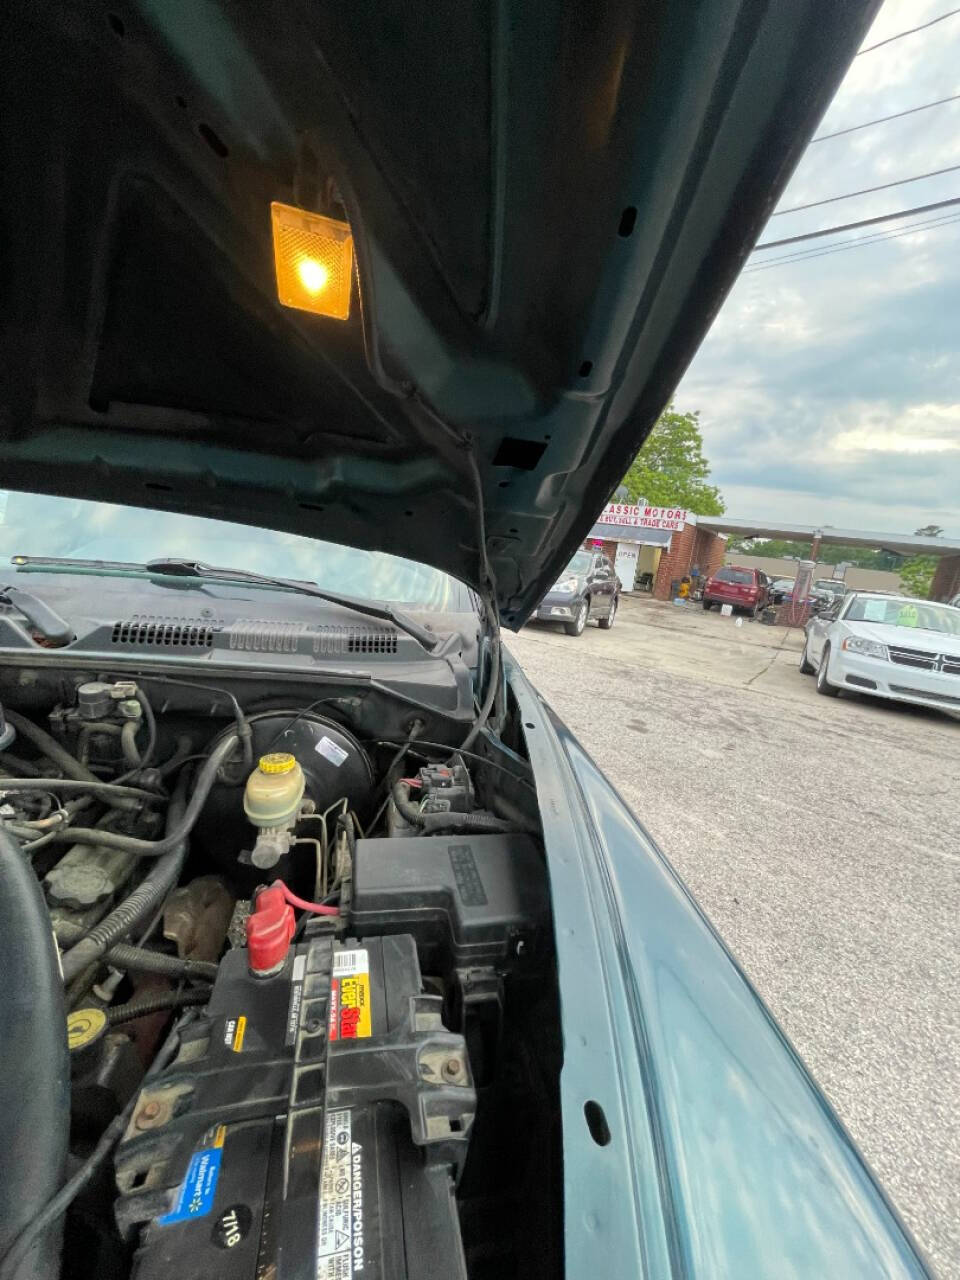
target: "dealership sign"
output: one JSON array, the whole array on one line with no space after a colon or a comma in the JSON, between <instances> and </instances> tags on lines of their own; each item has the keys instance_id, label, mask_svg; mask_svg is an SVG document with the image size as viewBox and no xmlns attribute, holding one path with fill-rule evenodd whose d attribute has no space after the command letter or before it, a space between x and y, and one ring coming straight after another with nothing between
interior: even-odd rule
<instances>
[{"instance_id":1,"label":"dealership sign","mask_svg":"<svg viewBox=\"0 0 960 1280\"><path fill-rule=\"evenodd\" d=\"M657 507L619 503L609 503L598 518L598 524L672 531L681 531L686 523L695 523L696 518L685 509L673 507Z\"/></svg>"}]
</instances>

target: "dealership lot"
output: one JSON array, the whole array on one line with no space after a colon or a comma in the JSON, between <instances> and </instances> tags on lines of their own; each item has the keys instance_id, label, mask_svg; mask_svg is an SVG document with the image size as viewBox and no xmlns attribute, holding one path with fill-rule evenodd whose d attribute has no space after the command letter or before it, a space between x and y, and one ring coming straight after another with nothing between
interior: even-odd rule
<instances>
[{"instance_id":1,"label":"dealership lot","mask_svg":"<svg viewBox=\"0 0 960 1280\"><path fill-rule=\"evenodd\" d=\"M774 1012L854 1136L941 1276L960 1276L960 720L941 713L848 697L824 699L798 670L803 633L666 604L624 596L615 629L605 633L592 626L577 640L546 624L531 624L507 643L536 686L597 759L670 858Z\"/></svg>"}]
</instances>

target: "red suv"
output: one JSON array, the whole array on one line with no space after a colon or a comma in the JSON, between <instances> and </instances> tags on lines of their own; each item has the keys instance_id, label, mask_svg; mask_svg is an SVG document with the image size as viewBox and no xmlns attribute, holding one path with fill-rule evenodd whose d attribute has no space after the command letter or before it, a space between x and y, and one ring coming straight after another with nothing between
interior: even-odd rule
<instances>
[{"instance_id":1,"label":"red suv","mask_svg":"<svg viewBox=\"0 0 960 1280\"><path fill-rule=\"evenodd\" d=\"M730 604L736 609L746 610L756 617L768 603L769 581L766 574L756 569L730 565L723 567L707 580L702 597L703 609L708 610L714 605Z\"/></svg>"}]
</instances>

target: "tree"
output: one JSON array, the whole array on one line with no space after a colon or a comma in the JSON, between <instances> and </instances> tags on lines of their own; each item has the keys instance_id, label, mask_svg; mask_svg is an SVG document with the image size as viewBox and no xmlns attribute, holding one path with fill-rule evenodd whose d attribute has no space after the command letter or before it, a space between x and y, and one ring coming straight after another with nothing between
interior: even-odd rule
<instances>
[{"instance_id":1,"label":"tree","mask_svg":"<svg viewBox=\"0 0 960 1280\"><path fill-rule=\"evenodd\" d=\"M932 538L940 536L943 532L943 528L934 524L929 524L914 531L916 536L927 537Z\"/></svg>"},{"instance_id":2,"label":"tree","mask_svg":"<svg viewBox=\"0 0 960 1280\"><path fill-rule=\"evenodd\" d=\"M901 589L908 594L923 599L927 599L931 589L934 575L937 565L937 556L917 556L904 561L900 569Z\"/></svg>"},{"instance_id":3,"label":"tree","mask_svg":"<svg viewBox=\"0 0 960 1280\"><path fill-rule=\"evenodd\" d=\"M649 505L684 507L700 515L722 515L726 509L718 488L708 483L711 468L703 455L703 441L699 423L699 411L681 413L674 411L671 403L661 415L622 481L632 500L643 497Z\"/></svg>"}]
</instances>

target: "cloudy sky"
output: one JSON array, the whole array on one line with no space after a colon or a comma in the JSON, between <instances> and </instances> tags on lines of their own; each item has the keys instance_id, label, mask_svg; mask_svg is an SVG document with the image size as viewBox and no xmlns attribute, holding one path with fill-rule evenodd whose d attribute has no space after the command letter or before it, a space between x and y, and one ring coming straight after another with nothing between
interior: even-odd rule
<instances>
[{"instance_id":1,"label":"cloudy sky","mask_svg":"<svg viewBox=\"0 0 960 1280\"><path fill-rule=\"evenodd\" d=\"M960 538L960 205L941 211L753 255L676 394L677 409L700 409L706 451L731 516L906 533L932 521ZM811 145L782 197L779 210L960 164L960 99L900 119ZM960 15L856 58L817 132L829 133L960 93ZM807 210L773 215L761 240L783 237L960 196L959 171ZM886 0L862 48L950 11L950 0ZM872 233L895 237L850 247L855 238ZM811 255L770 266L777 258L809 249Z\"/></svg>"}]
</instances>

